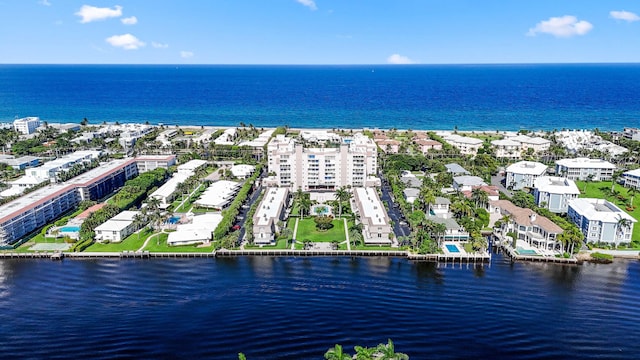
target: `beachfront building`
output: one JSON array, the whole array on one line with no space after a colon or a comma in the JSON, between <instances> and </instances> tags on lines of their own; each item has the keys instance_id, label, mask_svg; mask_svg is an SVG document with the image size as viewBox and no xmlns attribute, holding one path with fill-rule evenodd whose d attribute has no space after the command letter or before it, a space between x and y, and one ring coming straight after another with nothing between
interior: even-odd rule
<instances>
[{"instance_id":1,"label":"beachfront building","mask_svg":"<svg viewBox=\"0 0 640 360\"><path fill-rule=\"evenodd\" d=\"M198 207L220 211L229 206L241 187L241 183L232 181L221 180L211 184L201 195L199 199L193 203Z\"/></svg>"},{"instance_id":2,"label":"beachfront building","mask_svg":"<svg viewBox=\"0 0 640 360\"><path fill-rule=\"evenodd\" d=\"M448 134L444 136L443 135L443 139L452 146L460 150L461 153L465 155L476 155L479 148L483 146L483 141L477 138L462 136L455 134Z\"/></svg>"},{"instance_id":3,"label":"beachfront building","mask_svg":"<svg viewBox=\"0 0 640 360\"><path fill-rule=\"evenodd\" d=\"M568 208L568 202L573 199L577 198L580 194L580 191L573 180L561 177L541 176L534 181L534 197L537 206L547 209L555 213L566 213Z\"/></svg>"},{"instance_id":4,"label":"beachfront building","mask_svg":"<svg viewBox=\"0 0 640 360\"><path fill-rule=\"evenodd\" d=\"M504 139L494 140L490 142L495 151L495 157L500 158L513 160L521 158L522 144L518 141L513 140L508 138Z\"/></svg>"},{"instance_id":5,"label":"beachfront building","mask_svg":"<svg viewBox=\"0 0 640 360\"><path fill-rule=\"evenodd\" d=\"M192 175L196 173L199 168L206 166L207 162L206 160L197 159L193 159L183 164L177 166L177 172Z\"/></svg>"},{"instance_id":6,"label":"beachfront building","mask_svg":"<svg viewBox=\"0 0 640 360\"><path fill-rule=\"evenodd\" d=\"M258 207L253 217L253 229L254 243L260 245L275 244L277 233L281 231L278 224L280 220L284 220L285 212L287 208L289 190L286 188L266 188L263 198Z\"/></svg>"},{"instance_id":7,"label":"beachfront building","mask_svg":"<svg viewBox=\"0 0 640 360\"><path fill-rule=\"evenodd\" d=\"M638 128L631 128L625 127L622 134L624 138L631 140L640 141L640 129Z\"/></svg>"},{"instance_id":8,"label":"beachfront building","mask_svg":"<svg viewBox=\"0 0 640 360\"><path fill-rule=\"evenodd\" d=\"M621 243L629 244L632 239L631 237L636 220L614 204L604 199L584 198L577 198L569 201L567 215L580 228L585 237L586 243L609 243L617 245Z\"/></svg>"},{"instance_id":9,"label":"beachfront building","mask_svg":"<svg viewBox=\"0 0 640 360\"><path fill-rule=\"evenodd\" d=\"M134 159L123 159L121 160L114 160L63 183L49 185L0 206L0 244L13 245L26 235L53 221L68 211L75 209L82 200L100 200L124 185L125 181L138 175Z\"/></svg>"},{"instance_id":10,"label":"beachfront building","mask_svg":"<svg viewBox=\"0 0 640 360\"><path fill-rule=\"evenodd\" d=\"M22 134L26 135L34 133L41 123L39 117L27 117L14 120L13 124L14 130Z\"/></svg>"},{"instance_id":11,"label":"beachfront building","mask_svg":"<svg viewBox=\"0 0 640 360\"><path fill-rule=\"evenodd\" d=\"M278 186L307 191L320 190L334 190L343 186L359 187L380 185L380 179L375 176L377 169L377 146L372 140L359 133L357 133L350 137L341 138L338 143L326 143L324 147L307 147L291 138L279 134L268 143L268 171L276 175L272 182Z\"/></svg>"},{"instance_id":12,"label":"beachfront building","mask_svg":"<svg viewBox=\"0 0 640 360\"><path fill-rule=\"evenodd\" d=\"M531 246L547 250L553 250L560 245L556 237L564 231L559 226L547 218L536 213L531 209L519 207L507 200L497 200L490 203L491 210L499 214L508 219L497 232L502 238L509 232L515 233L518 240L522 240L526 242Z\"/></svg>"},{"instance_id":13,"label":"beachfront building","mask_svg":"<svg viewBox=\"0 0 640 360\"><path fill-rule=\"evenodd\" d=\"M640 169L634 169L636 170L632 170L624 172L622 176L624 182L624 186L633 188L638 189L640 189Z\"/></svg>"},{"instance_id":14,"label":"beachfront building","mask_svg":"<svg viewBox=\"0 0 640 360\"><path fill-rule=\"evenodd\" d=\"M487 185L482 178L477 176L463 175L461 176L457 176L453 177L453 187L455 191L463 192L466 191L472 191L473 187L480 186L485 186Z\"/></svg>"},{"instance_id":15,"label":"beachfront building","mask_svg":"<svg viewBox=\"0 0 640 360\"><path fill-rule=\"evenodd\" d=\"M168 234L167 244L171 246L194 245L208 243L212 240L212 233L220 223L222 220L222 215L217 213L208 213L194 216L190 218L190 223L184 224L178 224L175 231Z\"/></svg>"},{"instance_id":16,"label":"beachfront building","mask_svg":"<svg viewBox=\"0 0 640 360\"><path fill-rule=\"evenodd\" d=\"M568 130L555 133L556 141L571 153L577 154L596 150L611 156L617 156L628 151L628 149L605 140L600 136L589 130Z\"/></svg>"},{"instance_id":17,"label":"beachfront building","mask_svg":"<svg viewBox=\"0 0 640 360\"><path fill-rule=\"evenodd\" d=\"M506 178L505 183L508 188L515 190L519 190L525 188L533 188L535 179L545 174L547 166L539 162L521 161L511 165L506 168Z\"/></svg>"},{"instance_id":18,"label":"beachfront building","mask_svg":"<svg viewBox=\"0 0 640 360\"><path fill-rule=\"evenodd\" d=\"M99 242L114 242L116 243L121 242L138 229L134 221L134 217L139 214L139 211L123 211L102 224L98 226L94 229L95 235L95 240Z\"/></svg>"},{"instance_id":19,"label":"beachfront building","mask_svg":"<svg viewBox=\"0 0 640 360\"><path fill-rule=\"evenodd\" d=\"M469 240L469 233L462 226L457 223L453 217L449 216L444 217L442 216L427 215L426 219L431 221L437 224L444 224L446 229L442 235L444 241L459 241L464 242Z\"/></svg>"},{"instance_id":20,"label":"beachfront building","mask_svg":"<svg viewBox=\"0 0 640 360\"><path fill-rule=\"evenodd\" d=\"M170 155L147 155L136 157L135 159L139 174L142 173L154 170L158 168L162 168L167 169L172 166L176 164L176 156L172 154Z\"/></svg>"},{"instance_id":21,"label":"beachfront building","mask_svg":"<svg viewBox=\"0 0 640 360\"><path fill-rule=\"evenodd\" d=\"M615 165L607 161L600 159L578 158L570 158L556 161L556 174L563 177L573 180L580 180L584 181L588 180L595 181L604 181L611 180L616 167Z\"/></svg>"},{"instance_id":22,"label":"beachfront building","mask_svg":"<svg viewBox=\"0 0 640 360\"><path fill-rule=\"evenodd\" d=\"M360 220L363 225L363 235L365 244L391 244L390 236L393 232L389 218L375 188L368 187L368 188L359 187L354 189L354 198L356 205L358 215Z\"/></svg>"},{"instance_id":23,"label":"beachfront building","mask_svg":"<svg viewBox=\"0 0 640 360\"><path fill-rule=\"evenodd\" d=\"M44 180L48 180L54 183L57 179L57 175L61 173L69 170L75 165L82 165L91 163L93 161L97 161L102 153L101 151L88 150L84 150L68 154L52 161L46 163L41 166L28 169L25 173L25 175Z\"/></svg>"},{"instance_id":24,"label":"beachfront building","mask_svg":"<svg viewBox=\"0 0 640 360\"><path fill-rule=\"evenodd\" d=\"M532 149L536 153L543 152L549 150L551 144L550 140L540 137L532 137L522 134L516 136L507 138L510 140L519 142L521 145L521 150L525 153L528 149Z\"/></svg>"},{"instance_id":25,"label":"beachfront building","mask_svg":"<svg viewBox=\"0 0 640 360\"><path fill-rule=\"evenodd\" d=\"M214 144L219 145L233 145L235 144L235 140L237 137L237 128L229 128L224 130L224 132L215 139L214 140Z\"/></svg>"}]
</instances>

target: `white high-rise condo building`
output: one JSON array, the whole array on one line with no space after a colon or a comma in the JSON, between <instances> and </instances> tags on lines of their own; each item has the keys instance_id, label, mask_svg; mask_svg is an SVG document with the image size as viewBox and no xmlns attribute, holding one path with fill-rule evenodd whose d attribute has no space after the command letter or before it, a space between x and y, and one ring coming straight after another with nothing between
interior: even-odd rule
<instances>
[{"instance_id":1,"label":"white high-rise condo building","mask_svg":"<svg viewBox=\"0 0 640 360\"><path fill-rule=\"evenodd\" d=\"M342 186L365 187L379 185L380 180L375 177L377 169L377 146L371 139L357 132L353 136L341 138L336 141L328 141L322 145L306 146L292 138L279 134L268 143L268 170L270 174L275 175L272 179L273 185L306 191L323 190L334 190Z\"/></svg>"},{"instance_id":2,"label":"white high-rise condo building","mask_svg":"<svg viewBox=\"0 0 640 360\"><path fill-rule=\"evenodd\" d=\"M40 121L39 117L27 117L23 118L14 120L13 124L16 131L20 133L25 135L34 133L40 125Z\"/></svg>"}]
</instances>

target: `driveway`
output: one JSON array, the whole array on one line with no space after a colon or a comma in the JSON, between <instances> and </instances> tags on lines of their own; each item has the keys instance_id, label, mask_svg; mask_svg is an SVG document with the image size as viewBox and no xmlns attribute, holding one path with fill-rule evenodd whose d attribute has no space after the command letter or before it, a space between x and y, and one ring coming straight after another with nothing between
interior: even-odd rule
<instances>
[{"instance_id":1,"label":"driveway","mask_svg":"<svg viewBox=\"0 0 640 360\"><path fill-rule=\"evenodd\" d=\"M504 177L499 175L495 175L491 177L491 185L497 186L498 187L500 192L502 192L508 196L509 198L513 197L513 191L508 190L501 182Z\"/></svg>"},{"instance_id":2,"label":"driveway","mask_svg":"<svg viewBox=\"0 0 640 360\"><path fill-rule=\"evenodd\" d=\"M402 211L396 205L393 201L391 194L390 195L391 188L383 181L382 189L382 193L381 200L388 205L388 216L394 222L393 229L397 239L399 236L408 236L411 232L410 228L406 225L399 224L405 221L402 215Z\"/></svg>"}]
</instances>

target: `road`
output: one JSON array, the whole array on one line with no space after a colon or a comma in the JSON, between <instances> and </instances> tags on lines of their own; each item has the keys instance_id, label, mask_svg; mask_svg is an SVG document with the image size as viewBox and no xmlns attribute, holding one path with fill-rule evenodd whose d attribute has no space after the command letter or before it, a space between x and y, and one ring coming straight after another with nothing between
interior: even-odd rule
<instances>
[{"instance_id":1,"label":"road","mask_svg":"<svg viewBox=\"0 0 640 360\"><path fill-rule=\"evenodd\" d=\"M513 192L509 190L503 185L501 181L504 177L499 175L495 175L491 177L491 185L497 186L499 189L499 191L505 194L509 197L513 197Z\"/></svg>"},{"instance_id":2,"label":"road","mask_svg":"<svg viewBox=\"0 0 640 360\"><path fill-rule=\"evenodd\" d=\"M408 225L403 225L400 223L406 221L403 217L401 210L395 204L390 193L391 189L389 185L383 180L381 200L388 204L388 214L389 218L393 221L393 229L397 239L402 236L408 236L411 232L411 231ZM378 175L382 178L381 174Z\"/></svg>"}]
</instances>

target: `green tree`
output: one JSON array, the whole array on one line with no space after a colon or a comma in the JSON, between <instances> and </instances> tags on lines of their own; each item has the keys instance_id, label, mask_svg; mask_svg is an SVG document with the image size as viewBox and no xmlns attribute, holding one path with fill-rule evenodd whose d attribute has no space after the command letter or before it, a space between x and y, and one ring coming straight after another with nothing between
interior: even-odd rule
<instances>
[{"instance_id":1,"label":"green tree","mask_svg":"<svg viewBox=\"0 0 640 360\"><path fill-rule=\"evenodd\" d=\"M336 190L335 197L338 203L339 211L339 216L341 219L342 215L342 206L343 202L348 201L351 197L352 196L350 192L344 187L341 187Z\"/></svg>"},{"instance_id":2,"label":"green tree","mask_svg":"<svg viewBox=\"0 0 640 360\"><path fill-rule=\"evenodd\" d=\"M377 348L377 352L381 355L378 357L375 359L386 360L409 360L409 355L395 351L394 345L391 339L388 339L388 344L380 344Z\"/></svg>"},{"instance_id":3,"label":"green tree","mask_svg":"<svg viewBox=\"0 0 640 360\"><path fill-rule=\"evenodd\" d=\"M344 352L342 346L338 344L336 344L333 348L329 348L325 354L324 353L324 358L327 360L350 360L352 355L348 355L350 354Z\"/></svg>"}]
</instances>

